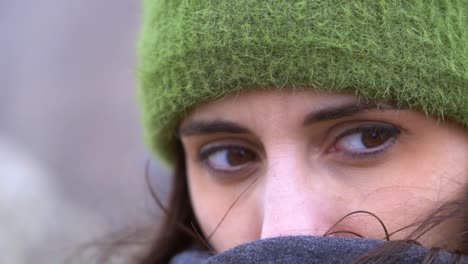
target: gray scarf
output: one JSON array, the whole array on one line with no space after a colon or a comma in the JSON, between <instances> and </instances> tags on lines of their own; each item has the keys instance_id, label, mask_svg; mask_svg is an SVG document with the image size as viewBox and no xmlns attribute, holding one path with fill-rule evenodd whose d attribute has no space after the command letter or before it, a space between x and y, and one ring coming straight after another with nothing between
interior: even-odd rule
<instances>
[{"instance_id":1,"label":"gray scarf","mask_svg":"<svg viewBox=\"0 0 468 264\"><path fill-rule=\"evenodd\" d=\"M176 256L171 260L170 264L191 264L254 263L350 263L357 257L386 241L358 238L332 237L298 236L290 236L288 237L279 237L255 241L244 244L238 246L213 256L200 250L192 249L183 252ZM421 263L429 252L429 249L424 247L413 244L406 243L397 252L384 259L367 262L365 263ZM439 251L432 263L466 263L468 264L468 257L464 257L458 262L456 255L445 251Z\"/></svg>"}]
</instances>

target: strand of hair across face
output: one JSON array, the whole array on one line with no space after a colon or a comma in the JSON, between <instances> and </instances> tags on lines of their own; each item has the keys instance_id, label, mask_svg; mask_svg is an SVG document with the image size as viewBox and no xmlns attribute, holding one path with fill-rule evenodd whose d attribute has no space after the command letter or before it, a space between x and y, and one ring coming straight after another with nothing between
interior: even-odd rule
<instances>
[{"instance_id":1,"label":"strand of hair across face","mask_svg":"<svg viewBox=\"0 0 468 264\"><path fill-rule=\"evenodd\" d=\"M247 190L257 181L258 177L255 177L249 184L236 198L230 206L217 225L206 239L210 240L214 234L219 228L229 213L235 205L240 199Z\"/></svg>"},{"instance_id":2,"label":"strand of hair across face","mask_svg":"<svg viewBox=\"0 0 468 264\"><path fill-rule=\"evenodd\" d=\"M145 165L145 180L147 185L150 192L151 197L154 199L158 207L162 210L165 215L169 215L169 210L165 207L152 187L149 177L149 170L151 161L152 160L148 159ZM192 237L193 238L200 241L210 252L214 252L214 250L210 247L208 243L198 231L195 227L192 220L191 224L192 230L188 228L183 224L179 222L176 222L177 227L185 233Z\"/></svg>"},{"instance_id":3,"label":"strand of hair across face","mask_svg":"<svg viewBox=\"0 0 468 264\"><path fill-rule=\"evenodd\" d=\"M390 237L387 229L385 225L381 219L376 215L368 211L358 210L360 211L355 211L347 214L337 221L324 235L325 236L327 236L331 234L340 233L350 233L355 234L360 237L364 237L352 231L337 231L330 233L337 225L350 216L357 214L366 214L370 215L376 219L381 225L385 233L385 238L388 242L390 239Z\"/></svg>"}]
</instances>

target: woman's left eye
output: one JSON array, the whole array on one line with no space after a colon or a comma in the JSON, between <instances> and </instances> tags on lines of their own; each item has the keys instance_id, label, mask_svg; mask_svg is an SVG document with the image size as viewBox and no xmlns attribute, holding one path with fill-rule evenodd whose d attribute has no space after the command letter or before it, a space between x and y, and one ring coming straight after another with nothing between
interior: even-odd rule
<instances>
[{"instance_id":1,"label":"woman's left eye","mask_svg":"<svg viewBox=\"0 0 468 264\"><path fill-rule=\"evenodd\" d=\"M392 145L400 133L400 129L393 125L382 123L369 123L347 130L339 136L334 146L333 151L344 152L345 154L358 155L369 155L376 154L385 150Z\"/></svg>"}]
</instances>

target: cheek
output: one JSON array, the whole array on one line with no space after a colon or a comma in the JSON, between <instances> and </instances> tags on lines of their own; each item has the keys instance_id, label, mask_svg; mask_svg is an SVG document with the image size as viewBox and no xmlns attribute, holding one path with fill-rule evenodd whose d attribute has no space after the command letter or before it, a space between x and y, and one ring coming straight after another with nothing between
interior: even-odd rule
<instances>
[{"instance_id":1,"label":"cheek","mask_svg":"<svg viewBox=\"0 0 468 264\"><path fill-rule=\"evenodd\" d=\"M425 220L435 209L450 201L463 199L465 194L468 176L468 155L466 150L454 147L442 142L441 147L432 145L421 146L407 151L400 151L380 165L372 168L342 168L333 172L340 180L342 175L348 175L350 180L341 183L342 188L340 192L347 199L348 205L342 213L362 210L374 213L385 225L389 232L395 231L419 221ZM349 229L353 229L366 236L384 238L383 228L376 219L368 215L363 214L356 217L351 217L343 222ZM420 242L431 245L443 235L452 234L458 231L462 231L462 225L452 223L444 224L430 232ZM409 228L395 234L391 239L402 239L407 237L414 228Z\"/></svg>"},{"instance_id":2,"label":"cheek","mask_svg":"<svg viewBox=\"0 0 468 264\"><path fill-rule=\"evenodd\" d=\"M466 149L461 149L449 142L439 141L440 145L435 146L429 144L401 154L397 160L383 170L384 176L379 184L381 188L377 188L363 201L362 205L374 205L373 210L383 217L390 230L395 230L425 219L439 207L452 201L464 199L468 177L468 168L467 164L468 156ZM463 230L463 226L455 221L450 221L439 226L422 237L421 243L429 245L434 244L445 236L449 237ZM397 233L393 238L406 238L412 229Z\"/></svg>"},{"instance_id":3,"label":"cheek","mask_svg":"<svg viewBox=\"0 0 468 264\"><path fill-rule=\"evenodd\" d=\"M458 198L460 192L464 191L467 184L468 176L468 145L460 146L456 141L446 140L430 141L438 144L429 144L431 143L422 144L416 148L410 149L406 154L401 157L398 168L399 174L405 176L400 179L403 183L407 183L422 188L421 193L427 193L433 196L432 200L437 201L445 201L452 198ZM443 139L451 139L448 136Z\"/></svg>"},{"instance_id":4,"label":"cheek","mask_svg":"<svg viewBox=\"0 0 468 264\"><path fill-rule=\"evenodd\" d=\"M233 186L231 185L221 185L216 183L206 174L194 168L188 170L188 178L189 190L193 208L196 217L204 235L211 247L218 252L224 251L230 248L240 244L258 239L260 232L259 219L261 219L260 211L256 203L254 191L243 192L248 187L248 183Z\"/></svg>"}]
</instances>

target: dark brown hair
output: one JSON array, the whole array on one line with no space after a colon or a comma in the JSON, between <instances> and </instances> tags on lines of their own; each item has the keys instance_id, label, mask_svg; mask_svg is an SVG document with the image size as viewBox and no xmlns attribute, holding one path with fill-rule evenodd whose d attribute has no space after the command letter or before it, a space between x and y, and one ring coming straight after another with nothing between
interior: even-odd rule
<instances>
[{"instance_id":1,"label":"dark brown hair","mask_svg":"<svg viewBox=\"0 0 468 264\"><path fill-rule=\"evenodd\" d=\"M154 199L164 213L164 219L151 245L138 262L140 264L162 264L169 263L170 259L179 253L191 247L198 247L207 251L211 251L209 244L201 235L199 225L196 220L191 204L187 185L185 155L181 144L179 141L177 151L177 157L174 174L172 180L172 187L167 207L163 205L157 194L150 188ZM461 255L468 254L468 210L467 206L468 196L460 201L456 201L448 202L434 209L425 220L402 228L392 233L388 233L383 222L375 215L369 212L360 211L350 213L339 221L343 221L346 217L356 213L366 213L375 217L382 225L385 231L387 242L358 257L353 263L366 263L370 262L387 263L392 263L396 255L411 244L419 244L418 239L430 230L450 219L455 219L458 221L463 221L465 231L452 238L450 242L454 242L459 246L456 248L443 248L447 250L459 255L455 263L461 262ZM391 236L396 233L409 228L415 228L406 239L390 241ZM436 247L430 249L423 262L424 263L432 263L436 258L440 248ZM358 236L361 235L347 231L339 231L334 233L351 233ZM324 235L332 234L328 232Z\"/></svg>"},{"instance_id":2,"label":"dark brown hair","mask_svg":"<svg viewBox=\"0 0 468 264\"><path fill-rule=\"evenodd\" d=\"M194 246L206 247L203 241L202 235L199 232L200 228L195 218L191 204L188 189L186 174L185 154L179 141L177 149L177 159L174 166L175 170L172 179L172 187L169 198L167 207L162 204L160 199L150 186L152 195L155 201L164 213L164 218L162 223L151 246L139 263L140 264L167 264L173 256L189 247Z\"/></svg>"}]
</instances>

